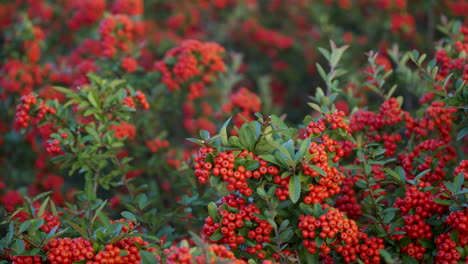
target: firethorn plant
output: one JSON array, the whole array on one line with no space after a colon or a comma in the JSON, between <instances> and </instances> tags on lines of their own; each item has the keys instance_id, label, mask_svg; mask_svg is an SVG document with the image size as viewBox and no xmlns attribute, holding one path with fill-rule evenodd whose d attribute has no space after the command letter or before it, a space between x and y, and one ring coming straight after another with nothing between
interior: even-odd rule
<instances>
[{"instance_id":1,"label":"firethorn plant","mask_svg":"<svg viewBox=\"0 0 468 264\"><path fill-rule=\"evenodd\" d=\"M424 263L443 264L468 263L468 159L468 29L465 15L468 6L464 0L422 1L391 0L353 1L161 0L85 0L75 1L0 1L0 263L73 264L127 263L246 264L341 263Z\"/></svg>"}]
</instances>

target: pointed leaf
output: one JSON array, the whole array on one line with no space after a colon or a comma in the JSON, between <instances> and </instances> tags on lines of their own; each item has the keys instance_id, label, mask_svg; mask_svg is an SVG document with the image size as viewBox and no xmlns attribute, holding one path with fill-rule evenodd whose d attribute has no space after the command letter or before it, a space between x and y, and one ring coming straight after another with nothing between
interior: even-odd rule
<instances>
[{"instance_id":1,"label":"pointed leaf","mask_svg":"<svg viewBox=\"0 0 468 264\"><path fill-rule=\"evenodd\" d=\"M299 200L301 193L301 184L299 180L299 175L294 175L290 178L289 185L289 195L292 202L295 203Z\"/></svg>"}]
</instances>

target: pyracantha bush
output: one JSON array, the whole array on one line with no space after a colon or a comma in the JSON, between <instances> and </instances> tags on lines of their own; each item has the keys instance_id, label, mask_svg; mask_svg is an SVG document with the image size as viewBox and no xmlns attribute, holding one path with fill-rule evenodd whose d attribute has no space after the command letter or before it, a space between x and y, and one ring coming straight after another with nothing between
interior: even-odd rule
<instances>
[{"instance_id":1,"label":"pyracantha bush","mask_svg":"<svg viewBox=\"0 0 468 264\"><path fill-rule=\"evenodd\" d=\"M82 0L78 1L20 0L0 2L0 263L247 263L251 264L322 263L467 263L467 178L468 33L466 17L468 6L464 0L424 1L388 0L369 1L251 0L177 0ZM323 48L332 39L330 51Z\"/></svg>"}]
</instances>

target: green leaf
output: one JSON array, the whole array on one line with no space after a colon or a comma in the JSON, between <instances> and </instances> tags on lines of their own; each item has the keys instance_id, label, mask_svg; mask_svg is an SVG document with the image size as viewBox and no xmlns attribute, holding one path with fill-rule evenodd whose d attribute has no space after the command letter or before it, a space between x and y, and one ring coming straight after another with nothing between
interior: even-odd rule
<instances>
[{"instance_id":1,"label":"green leaf","mask_svg":"<svg viewBox=\"0 0 468 264\"><path fill-rule=\"evenodd\" d=\"M457 141L461 140L462 139L467 135L468 135L468 127L464 127L458 134L457 137Z\"/></svg>"},{"instance_id":2,"label":"green leaf","mask_svg":"<svg viewBox=\"0 0 468 264\"><path fill-rule=\"evenodd\" d=\"M54 191L47 191L49 192L45 192L38 195L33 198L32 200L33 204L34 202L39 200L51 194Z\"/></svg>"},{"instance_id":3,"label":"green leaf","mask_svg":"<svg viewBox=\"0 0 468 264\"><path fill-rule=\"evenodd\" d=\"M455 177L454 182L454 193L458 193L462 188L464 181L464 174L462 173L460 173Z\"/></svg>"},{"instance_id":4,"label":"green leaf","mask_svg":"<svg viewBox=\"0 0 468 264\"><path fill-rule=\"evenodd\" d=\"M210 136L210 133L208 131L204 130L200 130L199 134L202 140L209 140Z\"/></svg>"},{"instance_id":5,"label":"green leaf","mask_svg":"<svg viewBox=\"0 0 468 264\"><path fill-rule=\"evenodd\" d=\"M289 230L286 230L280 233L279 237L281 242L287 242L293 237L294 233L295 232L291 229L287 229Z\"/></svg>"},{"instance_id":6,"label":"green leaf","mask_svg":"<svg viewBox=\"0 0 468 264\"><path fill-rule=\"evenodd\" d=\"M453 241L459 241L459 235L457 230L453 230L450 235L450 239Z\"/></svg>"},{"instance_id":7,"label":"green leaf","mask_svg":"<svg viewBox=\"0 0 468 264\"><path fill-rule=\"evenodd\" d=\"M289 224L289 220L287 219L285 219L280 225L280 229L283 229L287 228Z\"/></svg>"},{"instance_id":8,"label":"green leaf","mask_svg":"<svg viewBox=\"0 0 468 264\"><path fill-rule=\"evenodd\" d=\"M50 204L51 211L53 215L58 216L57 210L54 202L53 202L51 199Z\"/></svg>"},{"instance_id":9,"label":"green leaf","mask_svg":"<svg viewBox=\"0 0 468 264\"><path fill-rule=\"evenodd\" d=\"M301 184L299 180L299 175L294 175L290 178L289 185L289 195L292 202L295 203L299 200L301 193Z\"/></svg>"},{"instance_id":10,"label":"green leaf","mask_svg":"<svg viewBox=\"0 0 468 264\"><path fill-rule=\"evenodd\" d=\"M318 63L314 64L316 65L316 69L318 70L319 74L326 83L328 80L327 74L325 72L322 66Z\"/></svg>"},{"instance_id":11,"label":"green leaf","mask_svg":"<svg viewBox=\"0 0 468 264\"><path fill-rule=\"evenodd\" d=\"M121 214L124 218L133 222L136 221L136 216L132 213L128 211L123 211Z\"/></svg>"},{"instance_id":12,"label":"green leaf","mask_svg":"<svg viewBox=\"0 0 468 264\"><path fill-rule=\"evenodd\" d=\"M416 62L418 61L419 56L419 52L417 50L413 50L410 54L410 58Z\"/></svg>"},{"instance_id":13,"label":"green leaf","mask_svg":"<svg viewBox=\"0 0 468 264\"><path fill-rule=\"evenodd\" d=\"M212 236L211 234L210 240L213 241L217 241L224 237L224 235L220 232L220 228L218 228L213 234Z\"/></svg>"},{"instance_id":14,"label":"green leaf","mask_svg":"<svg viewBox=\"0 0 468 264\"><path fill-rule=\"evenodd\" d=\"M454 204L455 203L450 200L441 199L437 198L433 198L434 202L435 202L442 205L450 206Z\"/></svg>"},{"instance_id":15,"label":"green leaf","mask_svg":"<svg viewBox=\"0 0 468 264\"><path fill-rule=\"evenodd\" d=\"M22 233L28 229L31 224L31 220L28 220L22 223L21 224L19 228L19 233Z\"/></svg>"},{"instance_id":16,"label":"green leaf","mask_svg":"<svg viewBox=\"0 0 468 264\"><path fill-rule=\"evenodd\" d=\"M330 61L331 56L330 52L326 49L319 47L318 48L319 52L325 57L327 61Z\"/></svg>"},{"instance_id":17,"label":"green leaf","mask_svg":"<svg viewBox=\"0 0 468 264\"><path fill-rule=\"evenodd\" d=\"M244 166L246 170L250 170L251 171L258 169L260 167L259 162L258 160L250 160L246 161L244 165L242 166Z\"/></svg>"},{"instance_id":18,"label":"green leaf","mask_svg":"<svg viewBox=\"0 0 468 264\"><path fill-rule=\"evenodd\" d=\"M392 221L395 216L395 212L389 212L387 213L386 213L383 219L383 222L388 224L389 223Z\"/></svg>"},{"instance_id":19,"label":"green leaf","mask_svg":"<svg viewBox=\"0 0 468 264\"><path fill-rule=\"evenodd\" d=\"M157 263L159 262L152 253L149 252L145 250L140 250L141 264L152 264Z\"/></svg>"},{"instance_id":20,"label":"green leaf","mask_svg":"<svg viewBox=\"0 0 468 264\"><path fill-rule=\"evenodd\" d=\"M400 178L404 183L406 180L406 174L404 170L401 166L399 166L395 168L395 170L398 174Z\"/></svg>"},{"instance_id":21,"label":"green leaf","mask_svg":"<svg viewBox=\"0 0 468 264\"><path fill-rule=\"evenodd\" d=\"M321 110L320 106L314 103L309 103L307 104L315 110L319 112L321 112Z\"/></svg>"},{"instance_id":22,"label":"green leaf","mask_svg":"<svg viewBox=\"0 0 468 264\"><path fill-rule=\"evenodd\" d=\"M393 259L389 252L383 249L379 250L379 252L383 259L384 259L385 263L393 263Z\"/></svg>"},{"instance_id":23,"label":"green leaf","mask_svg":"<svg viewBox=\"0 0 468 264\"><path fill-rule=\"evenodd\" d=\"M257 188L257 192L259 195L261 197L265 199L268 197L266 191L265 193L264 186L262 185L258 187Z\"/></svg>"},{"instance_id":24,"label":"green leaf","mask_svg":"<svg viewBox=\"0 0 468 264\"><path fill-rule=\"evenodd\" d=\"M86 126L85 129L87 133L93 137L96 141L96 142L100 142L100 137L97 131L93 128L89 126Z\"/></svg>"},{"instance_id":25,"label":"green leaf","mask_svg":"<svg viewBox=\"0 0 468 264\"><path fill-rule=\"evenodd\" d=\"M215 176L211 175L209 179L210 185L210 186L215 187L218 183L220 181L220 177L219 176Z\"/></svg>"},{"instance_id":26,"label":"green leaf","mask_svg":"<svg viewBox=\"0 0 468 264\"><path fill-rule=\"evenodd\" d=\"M91 228L92 227L96 219L105 206L107 202L107 200L105 200L98 208L94 213L94 215L90 223Z\"/></svg>"},{"instance_id":27,"label":"green leaf","mask_svg":"<svg viewBox=\"0 0 468 264\"><path fill-rule=\"evenodd\" d=\"M44 221L44 219L40 218L36 218L38 219L33 219L31 220L31 224L29 228L28 227L28 231L32 231L33 232L37 230L43 225Z\"/></svg>"},{"instance_id":28,"label":"green leaf","mask_svg":"<svg viewBox=\"0 0 468 264\"><path fill-rule=\"evenodd\" d=\"M43 215L48 204L50 200L50 197L47 197L42 203L38 211L38 215L39 217Z\"/></svg>"},{"instance_id":29,"label":"green leaf","mask_svg":"<svg viewBox=\"0 0 468 264\"><path fill-rule=\"evenodd\" d=\"M398 182L401 183L405 182L403 181L405 180L401 179L400 175L391 169L389 168L384 168L384 171L390 176Z\"/></svg>"},{"instance_id":30,"label":"green leaf","mask_svg":"<svg viewBox=\"0 0 468 264\"><path fill-rule=\"evenodd\" d=\"M103 225L106 229L107 230L111 230L112 228L112 224L110 223L110 219L106 216L104 212L101 211L98 215L99 216L99 220Z\"/></svg>"},{"instance_id":31,"label":"green leaf","mask_svg":"<svg viewBox=\"0 0 468 264\"><path fill-rule=\"evenodd\" d=\"M68 220L69 221L65 221L67 225L68 225L74 229L76 231L81 234L84 238L88 238L88 235L85 230L78 225Z\"/></svg>"},{"instance_id":32,"label":"green leaf","mask_svg":"<svg viewBox=\"0 0 468 264\"><path fill-rule=\"evenodd\" d=\"M302 255L304 256L305 262L307 264L315 264L320 263L319 258L319 254L313 254L313 255L308 252L308 251L304 249Z\"/></svg>"},{"instance_id":33,"label":"green leaf","mask_svg":"<svg viewBox=\"0 0 468 264\"><path fill-rule=\"evenodd\" d=\"M215 223L221 221L221 219L216 203L212 202L211 201L208 205L208 209L209 217L210 215L213 219L213 220Z\"/></svg>"},{"instance_id":34,"label":"green leaf","mask_svg":"<svg viewBox=\"0 0 468 264\"><path fill-rule=\"evenodd\" d=\"M71 90L67 88L58 86L53 86L53 90L54 89L68 96L69 94L73 94L75 93Z\"/></svg>"},{"instance_id":35,"label":"green leaf","mask_svg":"<svg viewBox=\"0 0 468 264\"><path fill-rule=\"evenodd\" d=\"M411 239L410 239L406 236L404 237L398 242L400 247L405 247L407 246L412 242ZM405 261L404 263L406 263Z\"/></svg>"},{"instance_id":36,"label":"green leaf","mask_svg":"<svg viewBox=\"0 0 468 264\"><path fill-rule=\"evenodd\" d=\"M421 172L417 175L416 176L414 179L415 184L416 183L425 175L432 170L430 169L426 169L428 170L425 170Z\"/></svg>"},{"instance_id":37,"label":"green leaf","mask_svg":"<svg viewBox=\"0 0 468 264\"><path fill-rule=\"evenodd\" d=\"M426 54L422 54L418 60L418 64L422 64L426 57Z\"/></svg>"},{"instance_id":38,"label":"green leaf","mask_svg":"<svg viewBox=\"0 0 468 264\"><path fill-rule=\"evenodd\" d=\"M334 68L336 67L346 49L350 46L348 45L346 45L336 49L332 49L332 52L330 60L330 65Z\"/></svg>"},{"instance_id":39,"label":"green leaf","mask_svg":"<svg viewBox=\"0 0 468 264\"><path fill-rule=\"evenodd\" d=\"M200 145L202 145L201 141L203 140L192 138L186 138L186 140L194 143Z\"/></svg>"},{"instance_id":40,"label":"green leaf","mask_svg":"<svg viewBox=\"0 0 468 264\"><path fill-rule=\"evenodd\" d=\"M91 105L97 109L100 109L99 99L95 93L93 92L95 91L90 91L88 94L88 100L91 104Z\"/></svg>"},{"instance_id":41,"label":"green leaf","mask_svg":"<svg viewBox=\"0 0 468 264\"><path fill-rule=\"evenodd\" d=\"M84 264L89 260L86 259L84 259L79 261L75 261L71 264Z\"/></svg>"},{"instance_id":42,"label":"green leaf","mask_svg":"<svg viewBox=\"0 0 468 264\"><path fill-rule=\"evenodd\" d=\"M401 258L402 262L402 263L409 264L419 264L419 260L416 259L410 256L406 255L405 255Z\"/></svg>"},{"instance_id":43,"label":"green leaf","mask_svg":"<svg viewBox=\"0 0 468 264\"><path fill-rule=\"evenodd\" d=\"M227 127L230 122L232 118L231 116L223 125L220 130L219 134L221 135L221 141L223 145L228 145L229 143L227 133Z\"/></svg>"},{"instance_id":44,"label":"green leaf","mask_svg":"<svg viewBox=\"0 0 468 264\"><path fill-rule=\"evenodd\" d=\"M258 156L259 158L268 162L282 167L282 165L274 155L270 154L263 154Z\"/></svg>"},{"instance_id":45,"label":"green leaf","mask_svg":"<svg viewBox=\"0 0 468 264\"><path fill-rule=\"evenodd\" d=\"M418 238L418 242L425 248L430 249L436 249L436 246L434 240L420 238L419 240Z\"/></svg>"},{"instance_id":46,"label":"green leaf","mask_svg":"<svg viewBox=\"0 0 468 264\"><path fill-rule=\"evenodd\" d=\"M310 138L306 138L306 139L302 141L300 147L299 151L295 154L295 160L297 161L301 159L309 150L311 142L311 140Z\"/></svg>"},{"instance_id":47,"label":"green leaf","mask_svg":"<svg viewBox=\"0 0 468 264\"><path fill-rule=\"evenodd\" d=\"M21 239L16 239L14 244L13 248L15 252L15 253L20 254L25 250L25 245L23 240Z\"/></svg>"},{"instance_id":48,"label":"green leaf","mask_svg":"<svg viewBox=\"0 0 468 264\"><path fill-rule=\"evenodd\" d=\"M317 172L321 175L325 177L328 175L322 170L322 169L317 166L313 165L308 165L308 166Z\"/></svg>"},{"instance_id":49,"label":"green leaf","mask_svg":"<svg viewBox=\"0 0 468 264\"><path fill-rule=\"evenodd\" d=\"M94 192L94 188L93 184L94 184L93 180L91 177L91 171L89 171L85 176L85 193L88 200L92 201L96 200L96 193Z\"/></svg>"}]
</instances>

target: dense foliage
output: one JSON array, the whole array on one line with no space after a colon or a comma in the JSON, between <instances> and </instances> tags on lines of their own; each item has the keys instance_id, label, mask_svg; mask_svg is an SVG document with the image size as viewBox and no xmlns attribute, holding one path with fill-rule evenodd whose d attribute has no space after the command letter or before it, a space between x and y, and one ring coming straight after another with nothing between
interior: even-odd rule
<instances>
[{"instance_id":1,"label":"dense foliage","mask_svg":"<svg viewBox=\"0 0 468 264\"><path fill-rule=\"evenodd\" d=\"M30 0L0 1L0 263L188 263L437 263L468 263L468 117L468 3L462 0L428 1L384 0L276 0L272 1L250 0L88 0L70 1Z\"/></svg>"}]
</instances>

